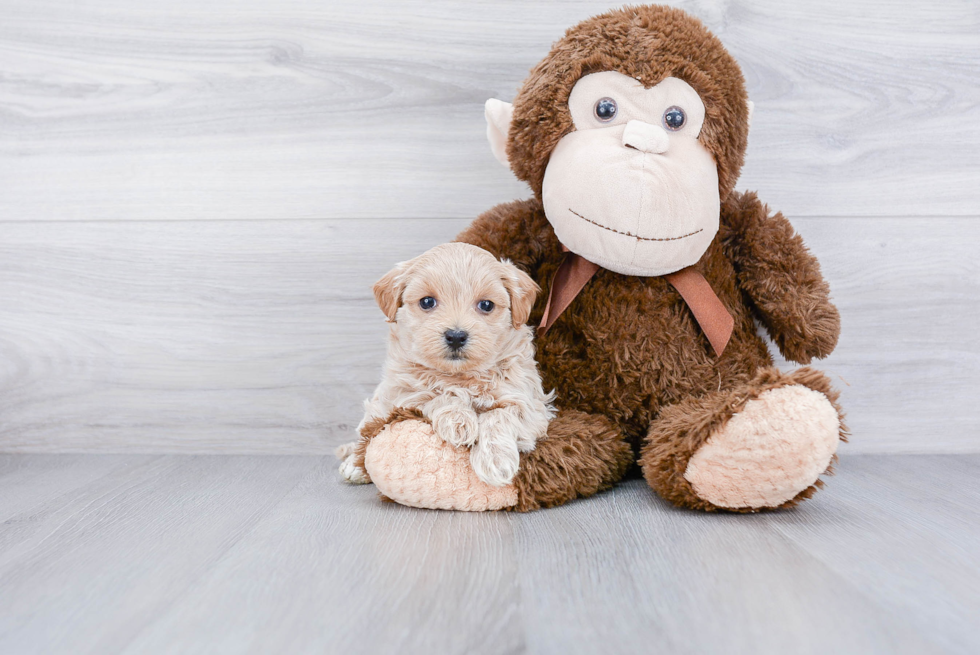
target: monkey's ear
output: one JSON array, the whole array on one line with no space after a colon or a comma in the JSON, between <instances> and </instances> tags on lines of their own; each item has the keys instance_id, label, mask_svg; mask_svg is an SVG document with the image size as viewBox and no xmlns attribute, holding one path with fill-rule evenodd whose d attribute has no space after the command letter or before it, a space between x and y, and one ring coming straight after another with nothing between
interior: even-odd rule
<instances>
[{"instance_id":1,"label":"monkey's ear","mask_svg":"<svg viewBox=\"0 0 980 655\"><path fill-rule=\"evenodd\" d=\"M540 288L530 276L507 260L503 260L502 264L504 269L502 277L504 285L510 297L512 320L513 328L518 328L527 322Z\"/></svg>"},{"instance_id":2,"label":"monkey's ear","mask_svg":"<svg viewBox=\"0 0 980 655\"><path fill-rule=\"evenodd\" d=\"M747 100L748 115L747 116L747 127L751 128L751 123L752 117L754 110L754 104L751 100Z\"/></svg>"},{"instance_id":3,"label":"monkey's ear","mask_svg":"<svg viewBox=\"0 0 980 655\"><path fill-rule=\"evenodd\" d=\"M510 126L513 114L513 104L496 99L488 99L485 104L485 116L487 123L487 135L491 150L495 157L500 163L509 168L509 163L507 157L506 148Z\"/></svg>"},{"instance_id":4,"label":"monkey's ear","mask_svg":"<svg viewBox=\"0 0 980 655\"><path fill-rule=\"evenodd\" d=\"M408 278L407 273L412 261L407 261L399 263L374 284L373 291L377 304L386 316L389 323L395 321L397 311L401 305L402 295L407 284Z\"/></svg>"}]
</instances>

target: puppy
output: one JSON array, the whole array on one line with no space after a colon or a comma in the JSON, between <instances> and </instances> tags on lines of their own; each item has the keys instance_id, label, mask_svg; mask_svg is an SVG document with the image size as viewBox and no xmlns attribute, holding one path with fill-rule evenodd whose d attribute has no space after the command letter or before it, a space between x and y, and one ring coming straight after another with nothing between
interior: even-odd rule
<instances>
[{"instance_id":1,"label":"puppy","mask_svg":"<svg viewBox=\"0 0 980 655\"><path fill-rule=\"evenodd\" d=\"M358 428L359 435L367 423L388 417L395 408L416 409L429 419L436 434L453 446L470 447L470 463L479 478L492 486L509 485L519 467L519 453L533 450L554 414L553 393L545 393L535 364L531 329L525 325L539 288L529 276L509 262L496 260L489 252L469 244L451 243L438 246L414 259L399 264L374 285L374 296L391 325L382 379L373 396L365 402L365 415ZM338 448L343 478L355 483L371 482L355 453L356 443Z\"/></svg>"}]
</instances>

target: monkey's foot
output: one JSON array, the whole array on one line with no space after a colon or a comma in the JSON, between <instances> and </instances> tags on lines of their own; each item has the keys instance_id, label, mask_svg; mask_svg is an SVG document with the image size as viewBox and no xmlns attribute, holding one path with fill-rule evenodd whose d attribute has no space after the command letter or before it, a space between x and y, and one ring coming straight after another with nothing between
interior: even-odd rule
<instances>
[{"instance_id":1,"label":"monkey's foot","mask_svg":"<svg viewBox=\"0 0 980 655\"><path fill-rule=\"evenodd\" d=\"M368 442L364 457L365 468L382 495L400 504L422 508L473 511L496 510L512 507L518 503L517 490L513 484L500 487L492 486L480 480L471 466L469 449L451 445L438 436L427 421L411 419L389 423Z\"/></svg>"},{"instance_id":2,"label":"monkey's foot","mask_svg":"<svg viewBox=\"0 0 980 655\"><path fill-rule=\"evenodd\" d=\"M777 507L790 500L813 484L829 466L838 444L840 425L837 412L824 395L801 385L793 385L764 392L757 398L748 402L742 411L736 414L691 457L684 475L698 496L722 508L748 508Z\"/></svg>"},{"instance_id":3,"label":"monkey's foot","mask_svg":"<svg viewBox=\"0 0 980 655\"><path fill-rule=\"evenodd\" d=\"M669 500L679 505L709 510L751 511L792 506L813 494L820 485L819 476L829 469L844 431L841 414L835 403L836 395L825 376L810 369L801 369L786 376L770 368L744 386L682 403L671 408L652 426L642 460L644 473L651 485Z\"/></svg>"}]
</instances>

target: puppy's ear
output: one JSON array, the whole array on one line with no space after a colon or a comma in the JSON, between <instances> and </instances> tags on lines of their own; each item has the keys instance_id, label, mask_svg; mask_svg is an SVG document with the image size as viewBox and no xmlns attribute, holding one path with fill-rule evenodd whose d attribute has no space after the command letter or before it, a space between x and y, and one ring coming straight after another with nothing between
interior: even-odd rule
<instances>
[{"instance_id":1,"label":"puppy's ear","mask_svg":"<svg viewBox=\"0 0 980 655\"><path fill-rule=\"evenodd\" d=\"M374 284L373 291L377 304L386 316L389 323L395 321L397 311L401 305L402 295L408 281L408 270L414 260L399 263Z\"/></svg>"},{"instance_id":2,"label":"puppy's ear","mask_svg":"<svg viewBox=\"0 0 980 655\"><path fill-rule=\"evenodd\" d=\"M501 265L503 270L502 279L510 298L513 327L517 328L525 324L529 316L540 288L531 277L507 260L502 260Z\"/></svg>"}]
</instances>

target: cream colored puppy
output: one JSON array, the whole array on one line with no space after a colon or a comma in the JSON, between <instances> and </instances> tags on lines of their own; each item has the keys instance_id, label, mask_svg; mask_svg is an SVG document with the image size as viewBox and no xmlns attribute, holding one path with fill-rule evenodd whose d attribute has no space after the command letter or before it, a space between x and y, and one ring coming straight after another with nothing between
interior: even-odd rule
<instances>
[{"instance_id":1,"label":"cream colored puppy","mask_svg":"<svg viewBox=\"0 0 980 655\"><path fill-rule=\"evenodd\" d=\"M490 485L503 486L511 482L519 467L519 453L533 450L537 439L544 436L553 413L553 393L545 394L535 361L531 329L525 325L539 288L529 276L509 262L496 260L489 252L469 244L451 243L435 247L415 259L399 264L374 285L374 296L391 325L382 379L373 396L365 402L365 415L358 428L359 434L367 422L388 417L395 408L417 409L431 421L435 433L452 445L470 448L470 461L476 475ZM351 483L371 482L366 472L355 463L354 443L337 449L342 460L341 473Z\"/></svg>"}]
</instances>

